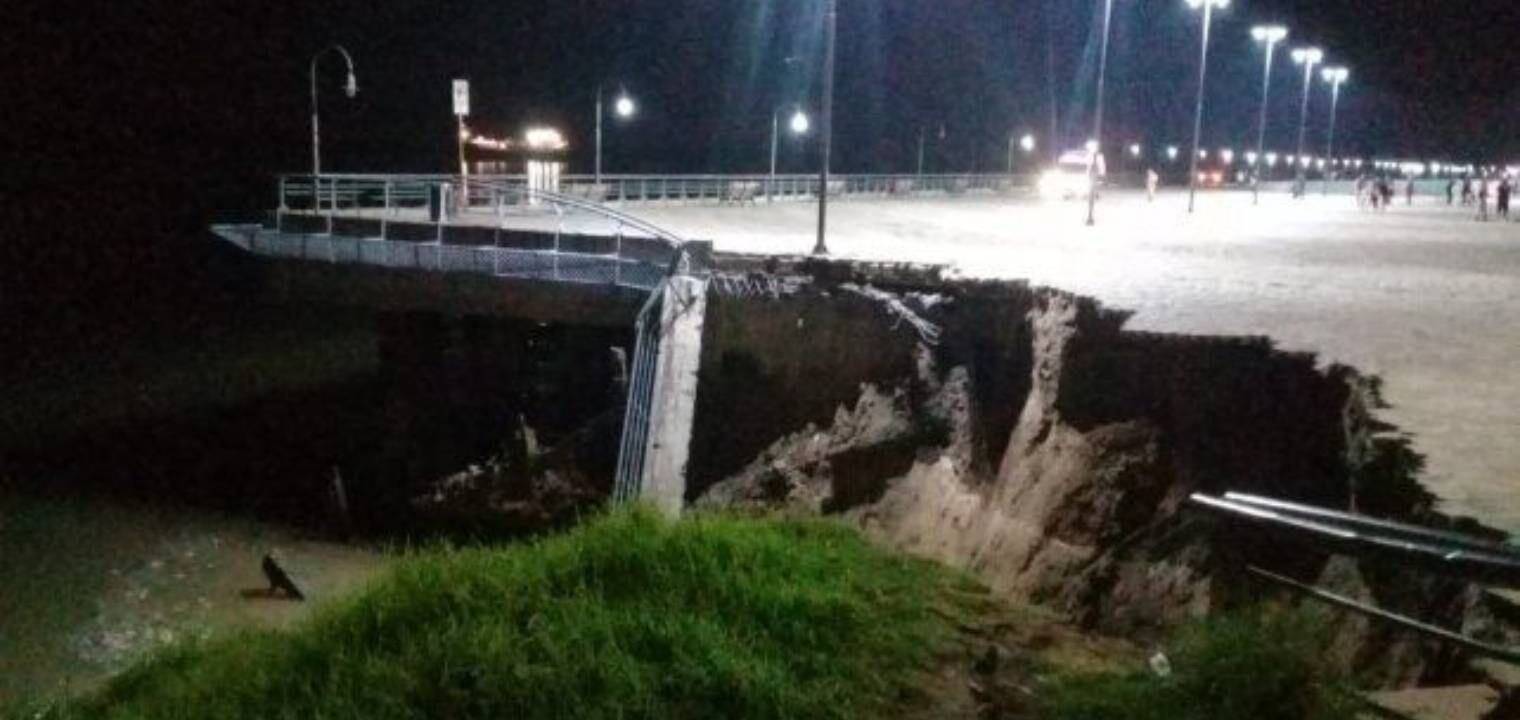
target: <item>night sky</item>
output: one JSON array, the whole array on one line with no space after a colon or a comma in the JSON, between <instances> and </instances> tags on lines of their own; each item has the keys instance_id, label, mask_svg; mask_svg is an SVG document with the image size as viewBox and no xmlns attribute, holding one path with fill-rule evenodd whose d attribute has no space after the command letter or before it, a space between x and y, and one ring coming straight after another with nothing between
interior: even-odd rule
<instances>
[{"instance_id":1,"label":"night sky","mask_svg":"<svg viewBox=\"0 0 1520 720\"><path fill-rule=\"evenodd\" d=\"M193 0L90 3L65 1L12 3L6 10L0 59L7 71L3 117L20 128L4 134L4 190L20 229L7 233L0 263L9 319L70 304L111 304L117 297L172 296L162 279L190 272L181 250L206 239L198 230L215 219L247 219L273 204L273 174L305 171L310 163L307 67L314 51L342 42L357 58L360 94L352 101L341 94L341 63L328 56L322 72L324 163L329 171L446 172L454 151L448 80L465 77L474 83L474 128L493 134L516 133L531 121L558 125L571 136L571 171L589 171L594 87L626 88L641 104L637 120L608 127L608 172L760 172L766 165L770 112L777 106L816 108L822 0L332 0L320 2ZM930 127L930 170L960 171L1000 169L1009 133L1033 131L1048 148L1052 98L1068 145L1086 138L1097 57L1098 0L840 0L835 169L844 172L911 172L919 128ZM1507 162L1520 153L1520 7L1511 0L1235 0L1215 17L1204 144L1242 148L1253 138L1262 56L1248 36L1251 24L1277 20L1293 30L1288 46L1312 41L1353 71L1341 105L1339 154ZM1201 19L1180 0L1116 0L1108 95L1110 143L1188 144ZM1269 145L1291 148L1301 78L1283 54L1275 69ZM1310 143L1322 153L1329 90L1316 81ZM783 170L811 170L815 142L787 147Z\"/></svg>"}]
</instances>

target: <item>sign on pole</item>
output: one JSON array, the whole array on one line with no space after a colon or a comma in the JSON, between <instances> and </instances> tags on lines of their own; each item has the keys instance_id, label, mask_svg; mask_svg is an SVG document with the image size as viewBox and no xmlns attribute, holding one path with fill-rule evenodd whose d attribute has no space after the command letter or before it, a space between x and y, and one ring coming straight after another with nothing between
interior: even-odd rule
<instances>
[{"instance_id":1,"label":"sign on pole","mask_svg":"<svg viewBox=\"0 0 1520 720\"><path fill-rule=\"evenodd\" d=\"M462 117L470 115L470 104L469 83L467 80L457 79L453 81L453 97L454 115Z\"/></svg>"}]
</instances>

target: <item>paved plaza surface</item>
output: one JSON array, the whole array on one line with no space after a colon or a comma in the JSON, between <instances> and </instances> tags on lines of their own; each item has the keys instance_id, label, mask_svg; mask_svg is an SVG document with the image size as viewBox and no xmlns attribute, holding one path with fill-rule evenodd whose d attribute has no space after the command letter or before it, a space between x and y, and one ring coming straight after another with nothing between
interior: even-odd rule
<instances>
[{"instance_id":1,"label":"paved plaza surface","mask_svg":"<svg viewBox=\"0 0 1520 720\"><path fill-rule=\"evenodd\" d=\"M1163 193L1153 204L1137 193L1112 192L1099 203L1097 227L1085 227L1085 204L1028 198L846 199L830 204L829 248L837 257L953 263L967 277L1020 278L1092 296L1111 306L1135 310L1131 328L1179 333L1268 335L1286 349L1314 351L1323 362L1340 361L1383 376L1391 408L1383 416L1415 435L1415 447L1430 459L1426 481L1450 513L1469 514L1514 532L1520 528L1520 223L1476 222L1470 209L1446 207L1443 199L1423 198L1378 214L1357 209L1350 198L1312 196L1301 202L1273 194L1254 207L1249 193L1222 191L1200 194L1197 214L1186 214L1186 192ZM719 250L768 253L809 251L816 228L816 205L800 202L765 204L741 207L633 206L628 211L689 238L713 240Z\"/></svg>"}]
</instances>

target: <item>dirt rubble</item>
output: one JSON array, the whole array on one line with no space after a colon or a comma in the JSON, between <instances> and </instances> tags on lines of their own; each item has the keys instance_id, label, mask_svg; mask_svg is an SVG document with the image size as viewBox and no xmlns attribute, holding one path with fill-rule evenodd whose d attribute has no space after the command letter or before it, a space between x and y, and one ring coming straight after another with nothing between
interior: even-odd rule
<instances>
[{"instance_id":1,"label":"dirt rubble","mask_svg":"<svg viewBox=\"0 0 1520 720\"><path fill-rule=\"evenodd\" d=\"M1380 563L1334 558L1274 537L1228 527L1183 508L1189 493L1239 491L1483 533L1476 523L1443 517L1417 480L1422 461L1404 435L1374 417L1382 402L1377 381L1344 366L1318 367L1311 355L1277 352L1267 339L1171 336L1123 331L1126 315L1072 294L1015 283L944 282L859 292L851 283L819 282L785 295L714 298L710 312L689 495L696 508L760 508L842 516L892 546L974 571L1004 597L1054 606L1085 628L1138 639L1155 638L1184 619L1282 594L1243 573L1246 563L1264 566L1409 615L1502 642L1515 640L1512 606L1470 584L1436 578ZM1363 619L1341 615L1334 628L1336 657L1377 685L1390 686L1467 681L1480 677L1463 653ZM932 339L900 316L905 307L939 331Z\"/></svg>"}]
</instances>

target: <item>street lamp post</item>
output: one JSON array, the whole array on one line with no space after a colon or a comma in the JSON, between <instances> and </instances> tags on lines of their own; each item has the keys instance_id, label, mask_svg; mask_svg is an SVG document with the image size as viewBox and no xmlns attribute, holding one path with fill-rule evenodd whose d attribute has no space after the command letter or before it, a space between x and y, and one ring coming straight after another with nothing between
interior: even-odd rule
<instances>
[{"instance_id":1,"label":"street lamp post","mask_svg":"<svg viewBox=\"0 0 1520 720\"><path fill-rule=\"evenodd\" d=\"M314 55L310 64L310 79L313 173L314 177L320 177L321 171L319 110L319 96L317 86L317 70L320 59L329 52L336 51L344 58L347 66L347 81L345 85L345 93L350 98L355 97L358 90L352 57L344 47L335 44L325 48Z\"/></svg>"},{"instance_id":2,"label":"street lamp post","mask_svg":"<svg viewBox=\"0 0 1520 720\"><path fill-rule=\"evenodd\" d=\"M1187 4L1195 10L1201 6L1203 11L1203 18L1198 87L1195 109L1195 123L1193 139L1193 150L1189 180L1189 194L1188 213L1194 213L1197 184L1198 151L1201 139L1201 129L1205 97L1208 50L1213 8L1217 6L1222 9L1227 8L1229 0L1187 0Z\"/></svg>"},{"instance_id":3,"label":"street lamp post","mask_svg":"<svg viewBox=\"0 0 1520 720\"><path fill-rule=\"evenodd\" d=\"M1305 182L1304 150L1313 67L1323 61L1323 51L1317 48L1308 47L1295 49L1292 53L1293 63L1304 66L1304 83L1302 95L1296 159L1297 167L1295 178L1294 197L1302 198Z\"/></svg>"},{"instance_id":4,"label":"street lamp post","mask_svg":"<svg viewBox=\"0 0 1520 720\"><path fill-rule=\"evenodd\" d=\"M832 109L834 85L837 14L837 0L826 0L824 39L824 58L820 125L821 141L820 155L821 159L817 235L813 255L828 255L826 243L826 229L832 138Z\"/></svg>"},{"instance_id":5,"label":"street lamp post","mask_svg":"<svg viewBox=\"0 0 1520 720\"><path fill-rule=\"evenodd\" d=\"M1095 103L1094 128L1093 137L1099 146L1088 156L1088 213L1086 224L1092 227L1095 223L1095 210L1098 180L1097 176L1098 160L1102 150L1104 91L1108 48L1113 7L1113 0L1104 0L1104 11L1096 96Z\"/></svg>"},{"instance_id":6,"label":"street lamp post","mask_svg":"<svg viewBox=\"0 0 1520 720\"><path fill-rule=\"evenodd\" d=\"M1338 100L1341 86L1349 77L1349 70L1344 67L1328 67L1323 70L1322 76L1325 81L1331 84L1332 90L1332 101L1329 125L1326 158L1333 158ZM1329 170L1324 175L1322 194L1328 196L1329 184Z\"/></svg>"},{"instance_id":7,"label":"street lamp post","mask_svg":"<svg viewBox=\"0 0 1520 720\"><path fill-rule=\"evenodd\" d=\"M1276 45L1287 37L1288 30L1285 26L1255 26L1251 32L1254 40L1265 45L1265 66L1263 79L1261 105L1259 116L1258 140L1255 158L1251 161L1253 177L1253 204L1259 204L1260 186L1261 179L1260 164L1265 154L1264 147L1272 65Z\"/></svg>"},{"instance_id":8,"label":"street lamp post","mask_svg":"<svg viewBox=\"0 0 1520 720\"><path fill-rule=\"evenodd\" d=\"M598 85L596 94L595 109L596 118L595 133L595 156L594 179L595 185L601 186L602 176L603 148L603 123L604 115L602 86ZM636 104L625 91L620 91L618 98L614 101L614 112L621 120L630 118L636 113Z\"/></svg>"},{"instance_id":9,"label":"street lamp post","mask_svg":"<svg viewBox=\"0 0 1520 720\"><path fill-rule=\"evenodd\" d=\"M770 162L769 185L767 189L767 202L770 202L776 187L776 182L779 144L779 107L773 113ZM790 128L793 134L798 135L804 134L808 131L810 123L805 113L799 107L790 119Z\"/></svg>"}]
</instances>

